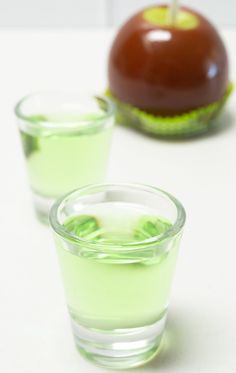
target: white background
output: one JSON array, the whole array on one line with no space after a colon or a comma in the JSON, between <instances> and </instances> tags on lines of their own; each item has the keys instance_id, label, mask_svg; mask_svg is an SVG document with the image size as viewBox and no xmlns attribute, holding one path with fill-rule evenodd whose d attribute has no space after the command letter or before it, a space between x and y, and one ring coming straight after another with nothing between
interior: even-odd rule
<instances>
[{"instance_id":1,"label":"white background","mask_svg":"<svg viewBox=\"0 0 236 373\"><path fill-rule=\"evenodd\" d=\"M61 27L65 28L84 27L101 27L109 25L118 25L131 14L137 10L147 5L168 2L171 0L77 0L0 0L0 28L11 27ZM236 0L185 0L180 3L194 7L202 12L218 25L230 27L236 25Z\"/></svg>"},{"instance_id":2,"label":"white background","mask_svg":"<svg viewBox=\"0 0 236 373\"><path fill-rule=\"evenodd\" d=\"M90 89L101 93L106 85L106 69L108 49L114 34L108 30L91 31L0 31L1 54L0 61L0 116L1 120L0 151L0 168L1 172L0 191L1 200L0 219L1 254L0 259L0 373L109 373L83 360L77 352L73 343L58 266L55 249L50 230L36 220L33 212L26 171L13 110L14 105L21 96L31 91L60 89L85 90ZM187 141L174 142L155 139L125 128L115 127L108 177L110 181L125 181L142 182L158 186L173 193L181 200L187 211L187 222L181 247L172 294L167 329L169 347L163 349L160 355L147 366L136 369L133 373L236 373L236 367L236 271L236 236L235 222L236 200L236 97L234 93L222 118L222 132ZM231 79L236 82L236 58L235 45L236 31L229 30L222 33L228 47L232 66Z\"/></svg>"},{"instance_id":3,"label":"white background","mask_svg":"<svg viewBox=\"0 0 236 373\"><path fill-rule=\"evenodd\" d=\"M1 124L0 147L0 168L1 172L0 191L1 200L0 219L1 252L0 267L0 373L107 373L82 359L75 349L72 338L51 230L37 222L34 216L26 172L13 112L13 107L18 99L29 92L41 90L89 90L102 92L106 86L106 68L109 46L114 35L111 30L81 31L30 31L31 28L56 28L103 27L109 25L117 25L132 12L141 7L157 1L124 0L0 0L0 112ZM154 139L121 127L115 128L108 177L109 181L121 181L142 182L155 185L171 192L181 200L187 211L187 221L173 288L167 329L168 343L159 356L147 366L136 369L135 373L236 373L236 281L235 277L236 259L235 219L236 203L236 96L234 93L222 118L223 131L190 141L170 142ZM231 63L231 79L236 82L236 32L231 27L236 25L236 0L186 0L185 4L195 6L220 26L224 26L223 36L229 51ZM16 27L17 31L8 30Z\"/></svg>"}]
</instances>

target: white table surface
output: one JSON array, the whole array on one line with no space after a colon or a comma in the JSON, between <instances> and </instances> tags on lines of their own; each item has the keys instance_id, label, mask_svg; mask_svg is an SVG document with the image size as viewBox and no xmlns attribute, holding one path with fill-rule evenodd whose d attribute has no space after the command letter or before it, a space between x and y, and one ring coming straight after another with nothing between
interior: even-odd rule
<instances>
[{"instance_id":1,"label":"white table surface","mask_svg":"<svg viewBox=\"0 0 236 373\"><path fill-rule=\"evenodd\" d=\"M1 129L0 143L1 177L0 185L1 203L0 312L0 373L86 373L107 372L83 360L74 348L54 246L50 230L35 220L20 143L13 113L13 105L23 95L32 91L61 89L102 91L106 85L106 59L113 31L0 31L0 107ZM155 360L145 367L135 369L139 373L201 373L236 373L236 224L236 95L232 96L223 117L225 129L218 133L189 141L171 142L152 139L128 129L115 128L112 152L110 161L109 180L142 182L155 185L172 192L182 201L187 211L187 223L181 248L171 300L167 330L172 342ZM236 81L236 29L222 32L230 54L232 80Z\"/></svg>"}]
</instances>

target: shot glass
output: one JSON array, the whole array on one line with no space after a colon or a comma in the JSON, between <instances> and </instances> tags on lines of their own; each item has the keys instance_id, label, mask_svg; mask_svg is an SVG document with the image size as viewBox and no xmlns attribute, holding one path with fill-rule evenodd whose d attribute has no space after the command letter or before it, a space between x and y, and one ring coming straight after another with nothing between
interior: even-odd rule
<instances>
[{"instance_id":1,"label":"shot glass","mask_svg":"<svg viewBox=\"0 0 236 373\"><path fill-rule=\"evenodd\" d=\"M15 113L18 120L21 138L26 161L35 209L40 220L47 222L50 208L55 199L74 189L88 184L104 182L114 120L114 112L113 105L106 97L84 95L76 93L37 93L25 97L16 105Z\"/></svg>"},{"instance_id":2,"label":"shot glass","mask_svg":"<svg viewBox=\"0 0 236 373\"><path fill-rule=\"evenodd\" d=\"M55 239L75 342L82 355L96 364L108 368L124 369L140 365L154 357L160 348L166 320L171 285L181 236L185 220L185 211L181 204L171 195L154 187L134 184L102 184L88 186L70 193L55 203L50 212L50 222L54 232Z\"/></svg>"}]
</instances>

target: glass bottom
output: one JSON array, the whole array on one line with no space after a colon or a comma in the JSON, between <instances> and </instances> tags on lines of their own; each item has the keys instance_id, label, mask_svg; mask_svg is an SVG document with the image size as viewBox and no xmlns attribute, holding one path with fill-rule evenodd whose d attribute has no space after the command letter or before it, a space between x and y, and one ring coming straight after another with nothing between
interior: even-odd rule
<instances>
[{"instance_id":1,"label":"glass bottom","mask_svg":"<svg viewBox=\"0 0 236 373\"><path fill-rule=\"evenodd\" d=\"M72 328L76 345L82 356L99 366L107 368L120 369L124 369L136 367L144 364L156 356L160 349L166 318L166 313L159 321L154 324L145 327L125 329L120 329L105 331L86 328L80 325L72 319Z\"/></svg>"},{"instance_id":2,"label":"glass bottom","mask_svg":"<svg viewBox=\"0 0 236 373\"><path fill-rule=\"evenodd\" d=\"M38 194L33 191L32 190L33 198L33 202L37 218L41 222L48 225L49 223L49 214L51 207L55 201L55 199L53 198L44 197L44 196Z\"/></svg>"}]
</instances>

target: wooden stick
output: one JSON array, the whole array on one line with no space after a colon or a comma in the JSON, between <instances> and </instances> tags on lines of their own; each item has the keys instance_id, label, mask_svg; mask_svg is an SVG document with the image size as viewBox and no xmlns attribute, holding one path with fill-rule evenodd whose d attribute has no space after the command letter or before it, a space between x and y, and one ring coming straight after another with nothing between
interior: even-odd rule
<instances>
[{"instance_id":1,"label":"wooden stick","mask_svg":"<svg viewBox=\"0 0 236 373\"><path fill-rule=\"evenodd\" d=\"M171 5L170 3L169 14L169 23L173 25L175 25L177 18L177 16L179 8L179 0L172 0Z\"/></svg>"}]
</instances>

